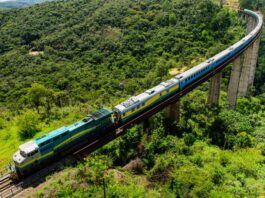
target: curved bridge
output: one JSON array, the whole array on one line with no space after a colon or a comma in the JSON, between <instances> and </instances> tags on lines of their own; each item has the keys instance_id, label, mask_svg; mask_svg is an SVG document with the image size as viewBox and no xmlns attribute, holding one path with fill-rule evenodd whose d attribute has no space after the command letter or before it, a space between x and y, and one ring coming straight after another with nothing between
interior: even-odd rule
<instances>
[{"instance_id":1,"label":"curved bridge","mask_svg":"<svg viewBox=\"0 0 265 198\"><path fill-rule=\"evenodd\" d=\"M161 101L151 108L145 110L137 116L129 120L124 123L114 127L110 133L80 150L75 153L76 154L89 153L119 136L128 128L134 124L137 124L147 119L158 112L167 107L169 107L169 116L176 117L176 108L180 108L176 104L180 98L188 93L206 81L212 78L210 84L210 88L208 102L210 105L218 103L220 88L221 71L228 65L234 61L234 66L231 75L228 91L228 103L230 107L234 108L236 104L237 96L245 96L249 87L254 82L255 69L257 61L259 41L263 25L263 17L257 13L250 10L239 10L239 14L245 16L248 21L247 35L239 41L233 45L204 62L179 75L174 78L178 80L180 88L176 93ZM243 62L241 56L245 53ZM242 89L246 90L242 93Z\"/></svg>"}]
</instances>

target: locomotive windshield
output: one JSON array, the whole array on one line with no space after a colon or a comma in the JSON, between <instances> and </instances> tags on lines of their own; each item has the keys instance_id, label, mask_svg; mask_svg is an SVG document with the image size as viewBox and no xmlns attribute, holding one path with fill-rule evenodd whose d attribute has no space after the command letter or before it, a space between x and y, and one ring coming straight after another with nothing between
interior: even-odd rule
<instances>
[{"instance_id":1,"label":"locomotive windshield","mask_svg":"<svg viewBox=\"0 0 265 198\"><path fill-rule=\"evenodd\" d=\"M26 158L27 156L25 152L21 150L20 151L20 155Z\"/></svg>"}]
</instances>

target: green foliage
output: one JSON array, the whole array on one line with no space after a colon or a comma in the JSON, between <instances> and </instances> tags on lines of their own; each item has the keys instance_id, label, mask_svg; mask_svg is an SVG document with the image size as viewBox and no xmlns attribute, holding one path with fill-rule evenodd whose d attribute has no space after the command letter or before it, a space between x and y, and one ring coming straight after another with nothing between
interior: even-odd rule
<instances>
[{"instance_id":1,"label":"green foliage","mask_svg":"<svg viewBox=\"0 0 265 198\"><path fill-rule=\"evenodd\" d=\"M259 8L264 8L265 3L263 2L265 1L259 0L240 0L240 5L242 8L246 8L254 10L258 8L261 9Z\"/></svg>"},{"instance_id":2,"label":"green foliage","mask_svg":"<svg viewBox=\"0 0 265 198\"><path fill-rule=\"evenodd\" d=\"M99 150L100 153L110 155L115 165L123 165L129 162L130 160L131 159L136 157L138 153L137 149L136 149L140 142L141 138L141 130L142 130L139 126L135 126L130 129L127 130L122 139L120 139L117 141L112 142Z\"/></svg>"},{"instance_id":3,"label":"green foliage","mask_svg":"<svg viewBox=\"0 0 265 198\"><path fill-rule=\"evenodd\" d=\"M236 145L240 147L243 146L241 147L251 146L251 141L248 134L251 134L254 130L253 126L254 127L250 121L248 116L243 115L235 111L227 110L221 111L217 118L213 123L209 133L210 137L211 138L213 143L217 143L216 144L225 148L232 148ZM241 133L245 131L247 133Z\"/></svg>"},{"instance_id":4,"label":"green foliage","mask_svg":"<svg viewBox=\"0 0 265 198\"><path fill-rule=\"evenodd\" d=\"M233 39L237 40L241 35L237 33L242 31L242 23L230 12L222 10L208 0L202 0L194 2L194 0L184 1L175 0L170 2L166 1L143 1L139 2L126 0L104 1L93 0L91 1L80 0L76 1L64 1L50 2L19 10L0 11L1 26L0 47L0 65L2 81L0 83L0 104L20 109L29 105L26 101L36 108L41 106L49 110L50 99L55 100L58 106L60 102L66 105L84 102L91 102L96 107L114 103L117 98L126 98L159 83L164 79L168 78L168 72L170 68L188 65L195 59L199 57L206 58L208 50L217 44L216 40L225 47L232 43ZM35 82L45 87L45 92L51 91L62 94L58 100L47 96L39 98L30 94L28 98L24 97L28 89L32 89ZM233 17L233 28L239 31L234 32L230 31L230 17ZM30 55L31 52L42 52L38 55ZM13 105L19 98L23 98L17 105ZM216 27L213 31L212 26Z\"/></svg>"},{"instance_id":5,"label":"green foliage","mask_svg":"<svg viewBox=\"0 0 265 198\"><path fill-rule=\"evenodd\" d=\"M6 127L6 120L4 120L4 119L0 117L0 129L2 129Z\"/></svg>"},{"instance_id":6,"label":"green foliage","mask_svg":"<svg viewBox=\"0 0 265 198\"><path fill-rule=\"evenodd\" d=\"M18 118L17 123L19 130L18 135L19 133L19 137L23 140L26 139L31 138L40 130L38 125L40 120L39 121L39 116L36 112L29 110L25 112Z\"/></svg>"},{"instance_id":7,"label":"green foliage","mask_svg":"<svg viewBox=\"0 0 265 198\"><path fill-rule=\"evenodd\" d=\"M97 156L95 157L90 159L86 162L85 166L81 164L79 165L78 170L77 177L80 179L86 178L86 182L88 183L97 184L101 184L102 180L102 179L104 176L104 171L106 171L112 164L112 162L108 157L104 156Z\"/></svg>"},{"instance_id":8,"label":"green foliage","mask_svg":"<svg viewBox=\"0 0 265 198\"><path fill-rule=\"evenodd\" d=\"M34 106L37 110L39 113L39 107L41 106L45 106L48 112L51 108L51 102L53 93L52 90L46 89L43 85L35 83L28 89L27 99L28 98L30 104L34 105Z\"/></svg>"},{"instance_id":9,"label":"green foliage","mask_svg":"<svg viewBox=\"0 0 265 198\"><path fill-rule=\"evenodd\" d=\"M252 145L252 140L253 138L245 132L240 132L242 133L238 133L236 136L236 147L242 148L251 147Z\"/></svg>"}]
</instances>

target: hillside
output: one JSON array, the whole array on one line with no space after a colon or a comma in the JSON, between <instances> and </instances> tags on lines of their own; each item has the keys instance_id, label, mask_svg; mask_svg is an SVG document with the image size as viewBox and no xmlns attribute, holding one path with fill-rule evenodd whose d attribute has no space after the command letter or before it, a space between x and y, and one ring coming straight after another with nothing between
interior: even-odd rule
<instances>
[{"instance_id":1,"label":"hillside","mask_svg":"<svg viewBox=\"0 0 265 198\"><path fill-rule=\"evenodd\" d=\"M66 91L72 101L88 101L98 95L107 94L111 97L132 95L137 91L145 89L161 81L161 77L165 77L169 68L186 66L191 67L201 61L197 57L206 58L218 51L223 49L242 35L234 35L238 30L237 26L232 27L233 20L228 19L230 14L224 11L215 16L216 5L208 16L198 13L199 17L186 18L181 15L185 13L189 14L188 8L192 5L186 3L187 8L170 14L171 6L156 4L147 10L145 3L143 5L126 1L121 4L116 1L112 2L93 1L89 2L83 1L71 1L68 3L60 2L41 4L34 7L12 12L5 12L1 13L0 62L3 82L0 86L1 103L5 105L17 103L16 110L26 105L23 95L33 82L38 82L57 91ZM27 54L31 51L44 51L44 56L33 57ZM102 105L112 100L104 101L99 96L97 104ZM227 19L225 23L218 24L219 19ZM211 6L207 5L203 10L207 13ZM212 26L218 27L215 32L211 31ZM198 10L203 5L198 4ZM151 77L153 81L149 82Z\"/></svg>"},{"instance_id":2,"label":"hillside","mask_svg":"<svg viewBox=\"0 0 265 198\"><path fill-rule=\"evenodd\" d=\"M104 1L96 0L69 0L44 3L23 9L0 11L0 167L5 166L13 153L21 143L78 120L88 113L102 106L111 107L127 98L153 86L170 77L170 71L178 72L192 67L239 40L245 33L245 22L238 18L235 12L222 8L208 0L168 0L141 1L119 0ZM62 171L50 176L29 195L27 191L23 196L42 197L103 197L103 188L109 197L256 197L265 193L265 164L264 123L265 105L263 69L265 66L262 57L259 62L256 83L253 89L254 97L243 98L239 99L237 111L226 109L226 92L231 66L223 72L221 103L219 107L211 108L206 105L208 82L186 96L181 101L181 118L179 123L172 123L167 120L162 112L149 119L149 128L145 132L142 125L135 126L128 130L124 136L112 142L91 155L74 167L67 167Z\"/></svg>"}]
</instances>

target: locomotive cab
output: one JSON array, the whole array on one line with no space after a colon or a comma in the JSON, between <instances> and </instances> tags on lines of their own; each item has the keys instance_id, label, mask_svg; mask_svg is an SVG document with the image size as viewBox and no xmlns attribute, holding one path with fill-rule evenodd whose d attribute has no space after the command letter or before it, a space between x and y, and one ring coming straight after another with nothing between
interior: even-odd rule
<instances>
[{"instance_id":1,"label":"locomotive cab","mask_svg":"<svg viewBox=\"0 0 265 198\"><path fill-rule=\"evenodd\" d=\"M19 150L13 155L13 160L16 166L21 166L27 163L28 162L38 158L40 156L39 149L38 145L33 141L30 141L26 143L19 146Z\"/></svg>"}]
</instances>

